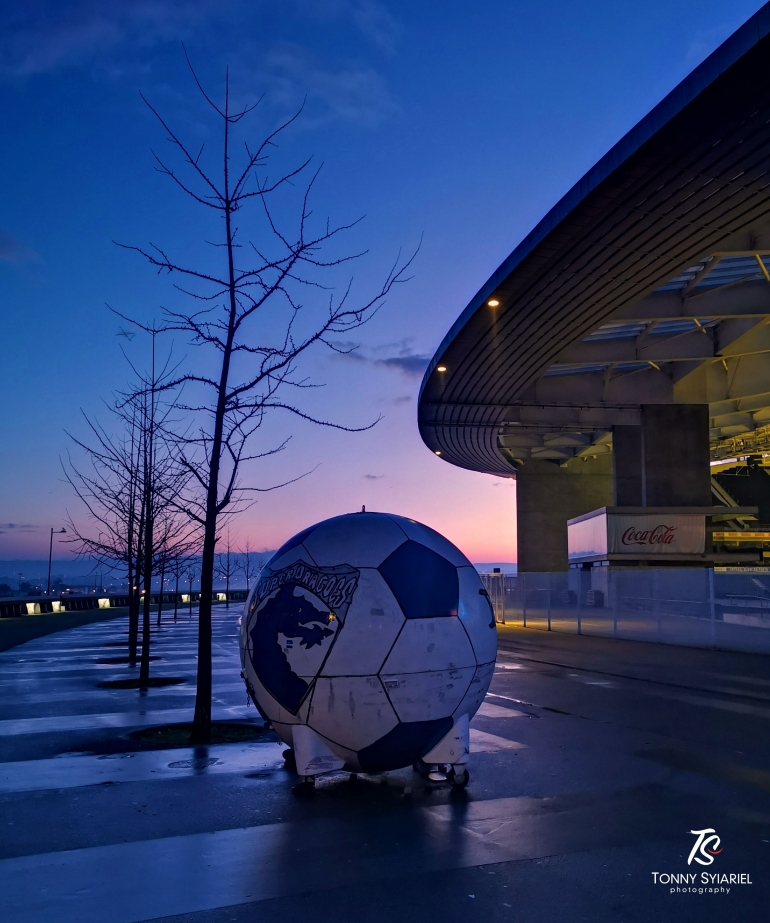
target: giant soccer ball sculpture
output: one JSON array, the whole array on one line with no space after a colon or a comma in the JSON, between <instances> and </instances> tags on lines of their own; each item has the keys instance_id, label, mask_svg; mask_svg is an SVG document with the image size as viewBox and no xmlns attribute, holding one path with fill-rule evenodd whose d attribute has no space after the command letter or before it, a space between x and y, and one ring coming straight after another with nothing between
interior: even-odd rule
<instances>
[{"instance_id":1,"label":"giant soccer ball sculpture","mask_svg":"<svg viewBox=\"0 0 770 923\"><path fill-rule=\"evenodd\" d=\"M293 751L298 773L310 787L316 774L345 768L352 771L379 772L416 764L462 786L468 780L469 722L486 696L493 673L497 647L494 620L488 597L475 568L453 544L431 529L415 521L393 515L360 512L327 520L300 532L273 555L247 601L241 625L241 660L248 691L260 712Z\"/></svg>"}]
</instances>

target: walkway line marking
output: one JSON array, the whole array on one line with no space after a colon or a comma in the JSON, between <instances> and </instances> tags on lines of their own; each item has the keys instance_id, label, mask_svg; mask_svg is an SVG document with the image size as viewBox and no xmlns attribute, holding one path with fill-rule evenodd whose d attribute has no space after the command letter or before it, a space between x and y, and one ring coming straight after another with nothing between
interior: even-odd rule
<instances>
[{"instance_id":1,"label":"walkway line marking","mask_svg":"<svg viewBox=\"0 0 770 923\"><path fill-rule=\"evenodd\" d=\"M73 756L39 760L18 761L0 764L0 793L4 794L73 788L94 785L152 781L157 782L194 776L280 769L284 764L282 756L285 745L271 742L236 745L230 744L113 754L106 756Z\"/></svg>"},{"instance_id":2,"label":"walkway line marking","mask_svg":"<svg viewBox=\"0 0 770 923\"><path fill-rule=\"evenodd\" d=\"M475 728L470 728L470 744L471 754L479 752L498 752L502 750L517 750L526 749L527 745L519 742L481 731Z\"/></svg>"},{"instance_id":3,"label":"walkway line marking","mask_svg":"<svg viewBox=\"0 0 770 923\"><path fill-rule=\"evenodd\" d=\"M530 717L527 714L521 711L493 704L485 701L479 708L476 714L478 716L494 718Z\"/></svg>"},{"instance_id":4,"label":"walkway line marking","mask_svg":"<svg viewBox=\"0 0 770 923\"><path fill-rule=\"evenodd\" d=\"M178 722L183 719L185 712L191 713L191 706L180 705L178 708L101 714L70 715L21 719L11 719L0 721L0 737L79 730L88 730L104 728L118 728L141 727ZM215 707L212 711L213 720L241 720L255 715L255 711L249 709L244 705L225 707Z\"/></svg>"}]
</instances>

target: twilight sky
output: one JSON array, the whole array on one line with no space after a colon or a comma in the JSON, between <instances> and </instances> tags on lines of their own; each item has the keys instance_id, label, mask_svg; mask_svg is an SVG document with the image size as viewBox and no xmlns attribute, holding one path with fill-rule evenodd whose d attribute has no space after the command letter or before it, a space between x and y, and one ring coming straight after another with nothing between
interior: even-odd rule
<instances>
[{"instance_id":1,"label":"twilight sky","mask_svg":"<svg viewBox=\"0 0 770 923\"><path fill-rule=\"evenodd\" d=\"M0 99L3 129L0 150L0 297L3 343L0 365L0 558L40 557L47 553L48 528L83 515L62 476L59 459L69 448L65 431L83 434L82 411L108 421L103 402L130 377L121 347L141 366L147 355L146 343L117 336L123 326L105 305L148 321L181 299L168 282L111 241L145 245L148 241L195 260L219 229L154 171L150 147L167 152L162 132L140 99L140 91L196 146L216 143L181 54L182 40L210 92L219 95L226 63L237 100L265 95L249 136L258 139L306 98L305 111L276 154L280 163L297 163L310 155L323 166L314 198L315 215L341 222L366 215L348 238L348 251L369 250L354 268L354 292L363 297L379 283L401 247L410 251L423 238L412 281L396 290L375 319L355 336L356 352L348 359L319 351L308 359L302 372L327 386L309 394L304 407L351 426L383 419L366 434L346 434L278 418L258 437L263 448L291 433L286 451L245 471L244 483L263 486L316 469L296 484L266 495L232 525L240 540L249 536L257 548L272 548L314 521L362 507L408 515L441 530L475 561L515 561L515 483L456 469L428 452L416 431L416 397L424 365L471 296L524 235L591 165L712 50L762 5L758 0L557 0L462 3L455 0L149 0L0 0ZM173 353L189 367L199 361L196 349L176 339Z\"/></svg>"}]
</instances>

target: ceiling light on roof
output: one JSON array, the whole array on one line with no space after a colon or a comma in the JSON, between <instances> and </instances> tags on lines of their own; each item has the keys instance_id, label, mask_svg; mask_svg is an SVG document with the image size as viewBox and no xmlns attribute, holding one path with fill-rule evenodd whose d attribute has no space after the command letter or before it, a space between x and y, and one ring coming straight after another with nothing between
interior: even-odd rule
<instances>
[{"instance_id":1,"label":"ceiling light on roof","mask_svg":"<svg viewBox=\"0 0 770 923\"><path fill-rule=\"evenodd\" d=\"M439 372L446 372L447 370L446 366L442 365L440 365L435 369Z\"/></svg>"},{"instance_id":2,"label":"ceiling light on roof","mask_svg":"<svg viewBox=\"0 0 770 923\"><path fill-rule=\"evenodd\" d=\"M494 308L498 306L500 304L499 300L495 298L492 298L487 301L487 305L490 307Z\"/></svg>"}]
</instances>

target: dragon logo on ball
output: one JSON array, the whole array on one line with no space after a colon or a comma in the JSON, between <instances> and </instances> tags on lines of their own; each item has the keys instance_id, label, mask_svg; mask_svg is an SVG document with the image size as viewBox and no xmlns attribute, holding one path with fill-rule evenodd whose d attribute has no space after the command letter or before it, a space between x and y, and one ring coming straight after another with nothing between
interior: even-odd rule
<instances>
[{"instance_id":1,"label":"dragon logo on ball","mask_svg":"<svg viewBox=\"0 0 770 923\"><path fill-rule=\"evenodd\" d=\"M322 668L345 618L358 584L359 571L349 566L321 568L299 562L263 576L256 589L248 613L248 632L251 642L251 660L258 678L273 697L289 712L296 715L314 680Z\"/></svg>"}]
</instances>

